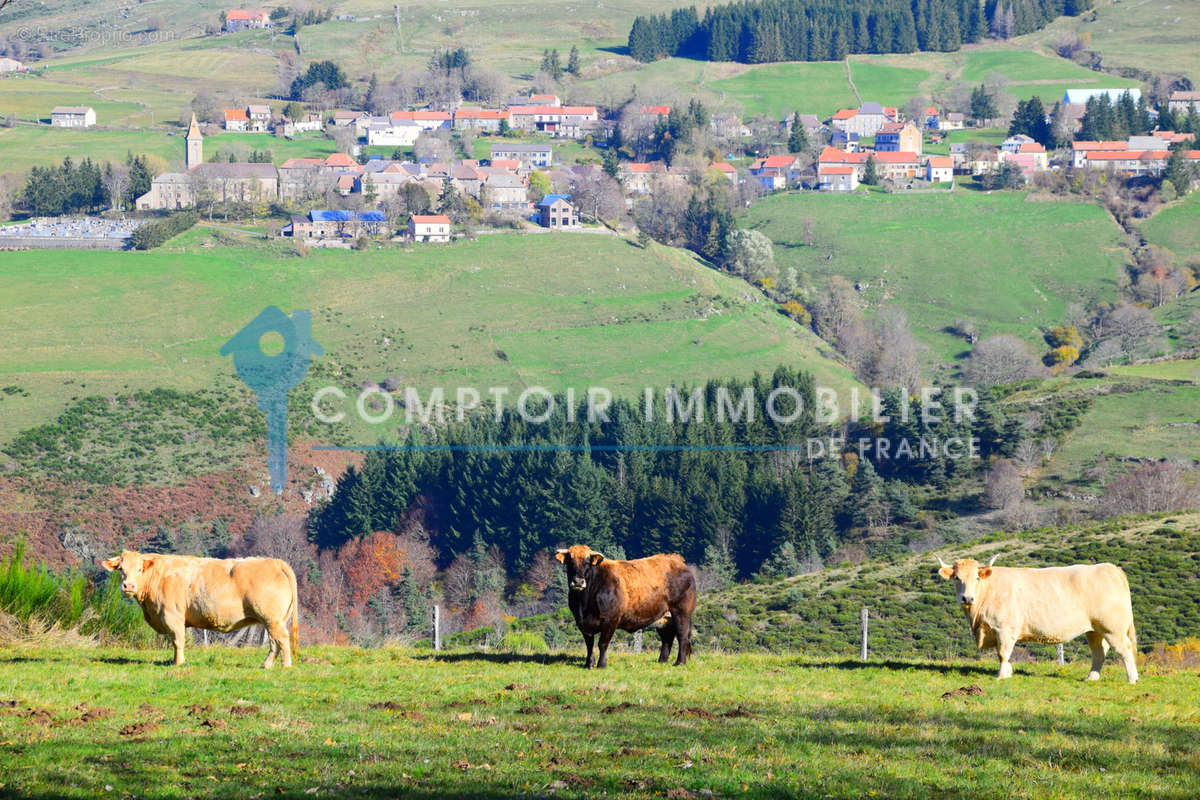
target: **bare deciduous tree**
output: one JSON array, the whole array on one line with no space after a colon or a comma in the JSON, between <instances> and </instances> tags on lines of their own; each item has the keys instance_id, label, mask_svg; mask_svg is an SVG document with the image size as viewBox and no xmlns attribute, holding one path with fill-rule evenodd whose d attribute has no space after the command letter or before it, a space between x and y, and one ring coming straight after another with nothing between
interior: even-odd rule
<instances>
[{"instance_id":1,"label":"bare deciduous tree","mask_svg":"<svg viewBox=\"0 0 1200 800\"><path fill-rule=\"evenodd\" d=\"M999 335L983 340L976 345L963 368L964 378L973 385L985 387L1015 382L1044 374L1044 369L1023 341L1012 335Z\"/></svg>"},{"instance_id":2,"label":"bare deciduous tree","mask_svg":"<svg viewBox=\"0 0 1200 800\"><path fill-rule=\"evenodd\" d=\"M1175 462L1165 461L1144 465L1111 480L1106 486L1101 502L1102 509L1110 516L1139 513L1152 513L1195 509L1200 503L1200 488L1195 479L1195 470L1183 468Z\"/></svg>"},{"instance_id":3,"label":"bare deciduous tree","mask_svg":"<svg viewBox=\"0 0 1200 800\"><path fill-rule=\"evenodd\" d=\"M1024 489L1021 475L1016 466L1011 460L1004 458L998 458L992 466L985 480L983 500L988 507L996 509L1008 509L1020 502L1024 496Z\"/></svg>"}]
</instances>

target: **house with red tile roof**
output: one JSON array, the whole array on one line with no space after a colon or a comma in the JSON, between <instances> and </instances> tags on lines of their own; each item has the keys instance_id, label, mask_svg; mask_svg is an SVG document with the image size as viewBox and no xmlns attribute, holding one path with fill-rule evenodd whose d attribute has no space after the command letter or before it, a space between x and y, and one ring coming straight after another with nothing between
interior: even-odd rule
<instances>
[{"instance_id":1,"label":"house with red tile roof","mask_svg":"<svg viewBox=\"0 0 1200 800\"><path fill-rule=\"evenodd\" d=\"M471 129L476 131L499 132L502 120L508 120L510 116L508 109L467 108L456 109L453 116L453 126L455 130Z\"/></svg>"},{"instance_id":2,"label":"house with red tile roof","mask_svg":"<svg viewBox=\"0 0 1200 800\"><path fill-rule=\"evenodd\" d=\"M953 159L949 156L930 156L926 163L925 179L931 183L949 182L953 182Z\"/></svg>"},{"instance_id":3,"label":"house with red tile roof","mask_svg":"<svg viewBox=\"0 0 1200 800\"><path fill-rule=\"evenodd\" d=\"M225 14L224 30L228 32L233 32L250 29L260 29L273 27L268 11L260 9L230 9Z\"/></svg>"},{"instance_id":4,"label":"house with red tile roof","mask_svg":"<svg viewBox=\"0 0 1200 800\"><path fill-rule=\"evenodd\" d=\"M916 152L896 151L887 151L883 152L875 152L873 156L879 177L897 183L916 177L922 173L920 156Z\"/></svg>"},{"instance_id":5,"label":"house with red tile roof","mask_svg":"<svg viewBox=\"0 0 1200 800\"><path fill-rule=\"evenodd\" d=\"M818 187L821 191L844 192L854 191L859 186L859 174L853 166L847 165L825 165L818 168Z\"/></svg>"},{"instance_id":6,"label":"house with red tile roof","mask_svg":"<svg viewBox=\"0 0 1200 800\"><path fill-rule=\"evenodd\" d=\"M249 127L249 115L245 109L224 109L224 129L228 131L246 131Z\"/></svg>"},{"instance_id":7,"label":"house with red tile roof","mask_svg":"<svg viewBox=\"0 0 1200 800\"><path fill-rule=\"evenodd\" d=\"M451 221L447 215L411 215L407 235L413 242L449 242L451 234Z\"/></svg>"}]
</instances>

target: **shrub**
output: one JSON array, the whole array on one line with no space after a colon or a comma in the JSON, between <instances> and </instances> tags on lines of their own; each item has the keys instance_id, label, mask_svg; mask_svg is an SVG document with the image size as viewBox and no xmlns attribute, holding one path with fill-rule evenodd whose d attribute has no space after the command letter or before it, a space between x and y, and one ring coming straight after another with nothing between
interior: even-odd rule
<instances>
[{"instance_id":1,"label":"shrub","mask_svg":"<svg viewBox=\"0 0 1200 800\"><path fill-rule=\"evenodd\" d=\"M1079 358L1080 354L1078 348L1070 345L1063 345L1051 349L1044 358L1044 362L1047 366L1060 368L1068 366L1076 362Z\"/></svg>"},{"instance_id":2,"label":"shrub","mask_svg":"<svg viewBox=\"0 0 1200 800\"><path fill-rule=\"evenodd\" d=\"M199 218L195 212L184 212L171 215L163 219L145 223L134 231L131 239L133 248L139 250L148 250L158 247L170 239L191 228L198 222Z\"/></svg>"}]
</instances>

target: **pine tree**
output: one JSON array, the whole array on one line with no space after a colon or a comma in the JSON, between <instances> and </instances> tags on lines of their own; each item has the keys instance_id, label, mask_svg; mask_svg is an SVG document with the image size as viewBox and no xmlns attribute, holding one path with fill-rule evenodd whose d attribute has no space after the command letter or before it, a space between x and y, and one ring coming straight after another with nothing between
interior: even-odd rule
<instances>
[{"instance_id":1,"label":"pine tree","mask_svg":"<svg viewBox=\"0 0 1200 800\"><path fill-rule=\"evenodd\" d=\"M164 525L160 525L156 527L154 535L147 544L148 551L156 553L172 553L174 550L174 538L170 529Z\"/></svg>"},{"instance_id":2,"label":"pine tree","mask_svg":"<svg viewBox=\"0 0 1200 800\"><path fill-rule=\"evenodd\" d=\"M878 182L878 172L876 163L873 154L868 157L865 165L862 183L869 185L876 185Z\"/></svg>"},{"instance_id":3,"label":"pine tree","mask_svg":"<svg viewBox=\"0 0 1200 800\"><path fill-rule=\"evenodd\" d=\"M217 558L224 557L227 552L231 540L231 536L226 523L224 519L218 518L213 521L210 530L208 548L208 555Z\"/></svg>"},{"instance_id":4,"label":"pine tree","mask_svg":"<svg viewBox=\"0 0 1200 800\"><path fill-rule=\"evenodd\" d=\"M577 77L580 75L580 57L578 47L573 44L569 53L566 71Z\"/></svg>"},{"instance_id":5,"label":"pine tree","mask_svg":"<svg viewBox=\"0 0 1200 800\"><path fill-rule=\"evenodd\" d=\"M617 179L619 172L619 159L616 148L611 145L605 149L602 160L604 172L614 179Z\"/></svg>"},{"instance_id":6,"label":"pine tree","mask_svg":"<svg viewBox=\"0 0 1200 800\"><path fill-rule=\"evenodd\" d=\"M794 546L791 541L784 541L776 550L763 564L756 576L761 579L769 579L789 577L797 575L801 572L801 565Z\"/></svg>"},{"instance_id":7,"label":"pine tree","mask_svg":"<svg viewBox=\"0 0 1200 800\"><path fill-rule=\"evenodd\" d=\"M406 565L403 572L400 587L400 591L406 618L406 629L413 632L422 632L426 630L430 622L430 609L428 599L425 593L417 584L410 566Z\"/></svg>"},{"instance_id":8,"label":"pine tree","mask_svg":"<svg viewBox=\"0 0 1200 800\"><path fill-rule=\"evenodd\" d=\"M804 126L801 121L799 111L795 111L788 141L788 149L790 153L802 153L808 150L809 145L806 132Z\"/></svg>"},{"instance_id":9,"label":"pine tree","mask_svg":"<svg viewBox=\"0 0 1200 800\"><path fill-rule=\"evenodd\" d=\"M1184 157L1182 147L1177 146L1172 149L1163 173L1163 178L1172 184L1178 196L1183 196L1189 192L1194 178L1193 168Z\"/></svg>"}]
</instances>

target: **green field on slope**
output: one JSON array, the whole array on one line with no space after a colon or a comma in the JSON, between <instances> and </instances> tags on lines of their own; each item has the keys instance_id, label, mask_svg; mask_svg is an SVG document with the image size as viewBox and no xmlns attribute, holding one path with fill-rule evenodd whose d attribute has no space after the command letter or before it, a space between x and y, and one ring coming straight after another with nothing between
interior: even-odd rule
<instances>
[{"instance_id":1,"label":"green field on slope","mask_svg":"<svg viewBox=\"0 0 1200 800\"><path fill-rule=\"evenodd\" d=\"M698 643L728 650L762 650L843 656L857 654L860 638L860 610L870 609L873 653L893 658L962 657L977 653L965 621L956 604L952 586L935 574L935 554L948 561L968 556L984 562L997 555L999 566L1040 567L1111 561L1126 571L1131 585L1139 649L1148 650L1153 644L1177 642L1200 632L1200 587L1193 578L1200 561L1200 516L1192 513L1148 519L1129 519L1008 534L997 533L975 542L955 544L953 526L925 534L919 555L896 541L892 557L836 567L780 581L746 584L701 596L695 620ZM1086 641L1082 637L1065 645L1066 656L1078 663L1076 678L1089 655ZM1042 660L1054 657L1054 647L1023 643L1022 651ZM994 651L989 651L990 666L996 663Z\"/></svg>"},{"instance_id":2,"label":"green field on slope","mask_svg":"<svg viewBox=\"0 0 1200 800\"><path fill-rule=\"evenodd\" d=\"M267 305L313 312L313 335L327 350L317 361L322 374L353 395L356 383L396 377L405 385L445 388L450 397L457 386L521 388L538 384L553 390L601 385L616 393L639 394L644 386L768 372L781 363L810 370L821 384L844 388L854 380L846 369L822 355L828 348L742 281L706 268L680 251L653 245L648 249L609 235L493 235L448 246L375 249L361 252L313 250L301 258L287 244L213 246L215 231L200 227L161 249L146 253L18 252L0 259L0 289L6 297L6 312L0 324L0 386L15 386L26 392L4 395L0 442L26 427L50 421L72 398L157 387L193 390L235 380L231 360L218 355L217 348Z\"/></svg>"},{"instance_id":3,"label":"green field on slope","mask_svg":"<svg viewBox=\"0 0 1200 800\"><path fill-rule=\"evenodd\" d=\"M1115 299L1117 274L1123 262L1119 229L1097 205L1073 202L1033 202L1020 193L985 193L961 188L949 195L856 194L848 196L789 194L776 196L759 203L740 217L740 225L760 230L774 240L777 264L807 273L819 285L836 275L868 285L861 295L873 308L892 303L906 311L915 335L931 347L931 357L947 362L968 348L963 340L942 330L962 317L976 322L983 336L1014 334L1041 348L1040 326L1060 325L1067 303L1092 298ZM814 244L805 243L802 232L811 222Z\"/></svg>"},{"instance_id":4,"label":"green field on slope","mask_svg":"<svg viewBox=\"0 0 1200 800\"><path fill-rule=\"evenodd\" d=\"M31 798L155 797L162 798L346 797L397 798L621 797L626 798L1043 798L1141 797L1180 800L1200 794L1200 761L1193 743L1198 713L1192 672L1147 675L1131 687L1111 664L1098 684L1080 681L1084 665L1018 664L1013 680L995 682L992 665L975 662L836 661L793 655L724 655L702 650L683 668L657 664L651 654L614 653L606 671L584 671L579 652L528 655L458 650L438 654L406 649L303 648L297 668L257 671L261 650L192 647L186 667L165 667L166 652L80 648L0 650L0 704L0 758L0 794Z\"/></svg>"}]
</instances>

